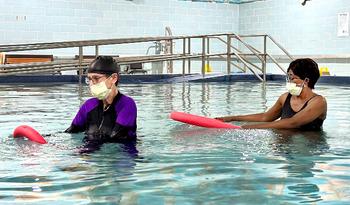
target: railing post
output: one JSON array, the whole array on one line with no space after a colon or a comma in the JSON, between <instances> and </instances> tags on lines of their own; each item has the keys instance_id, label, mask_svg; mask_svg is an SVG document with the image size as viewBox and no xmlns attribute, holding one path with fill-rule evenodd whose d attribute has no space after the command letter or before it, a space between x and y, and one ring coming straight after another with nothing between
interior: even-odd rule
<instances>
[{"instance_id":1,"label":"railing post","mask_svg":"<svg viewBox=\"0 0 350 205\"><path fill-rule=\"evenodd\" d=\"M202 61L202 74L204 77L205 73L205 65L206 49L206 37L202 37L202 59L201 57Z\"/></svg>"},{"instance_id":2,"label":"railing post","mask_svg":"<svg viewBox=\"0 0 350 205\"><path fill-rule=\"evenodd\" d=\"M207 37L207 54L210 54L210 39L211 38ZM208 70L209 68L210 60L208 56L206 56L207 63L206 63Z\"/></svg>"},{"instance_id":3,"label":"railing post","mask_svg":"<svg viewBox=\"0 0 350 205\"><path fill-rule=\"evenodd\" d=\"M263 55L264 53L263 58L262 67L263 75L263 79L266 83L266 58L267 60L266 56L267 52L267 47L266 49L267 45L267 37L268 36L264 35L264 50Z\"/></svg>"},{"instance_id":4,"label":"railing post","mask_svg":"<svg viewBox=\"0 0 350 205\"><path fill-rule=\"evenodd\" d=\"M99 46L97 45L95 45L95 56L97 57L99 54Z\"/></svg>"},{"instance_id":5,"label":"railing post","mask_svg":"<svg viewBox=\"0 0 350 205\"><path fill-rule=\"evenodd\" d=\"M82 68L83 56L83 47L81 46L79 46L79 84L83 83L82 82L83 66Z\"/></svg>"},{"instance_id":6,"label":"railing post","mask_svg":"<svg viewBox=\"0 0 350 205\"><path fill-rule=\"evenodd\" d=\"M231 71L231 37L229 33L227 36L227 74L230 75Z\"/></svg>"},{"instance_id":7,"label":"railing post","mask_svg":"<svg viewBox=\"0 0 350 205\"><path fill-rule=\"evenodd\" d=\"M182 74L184 77L185 73L185 66L186 58L185 60L186 52L186 38L183 38L183 58L184 56L182 63Z\"/></svg>"},{"instance_id":8,"label":"railing post","mask_svg":"<svg viewBox=\"0 0 350 205\"><path fill-rule=\"evenodd\" d=\"M79 46L79 88L78 90L80 102L81 106L83 102L82 99L83 91L82 84L82 80L83 70L82 66L83 56L83 47L81 46Z\"/></svg>"},{"instance_id":9,"label":"railing post","mask_svg":"<svg viewBox=\"0 0 350 205\"><path fill-rule=\"evenodd\" d=\"M188 54L191 55L191 38L188 38L188 49L187 47L188 51ZM188 73L191 74L191 58L188 58Z\"/></svg>"},{"instance_id":10,"label":"railing post","mask_svg":"<svg viewBox=\"0 0 350 205\"><path fill-rule=\"evenodd\" d=\"M173 60L170 60L169 70L172 75L173 73ZM173 54L173 40L170 40L170 53L172 57Z\"/></svg>"}]
</instances>

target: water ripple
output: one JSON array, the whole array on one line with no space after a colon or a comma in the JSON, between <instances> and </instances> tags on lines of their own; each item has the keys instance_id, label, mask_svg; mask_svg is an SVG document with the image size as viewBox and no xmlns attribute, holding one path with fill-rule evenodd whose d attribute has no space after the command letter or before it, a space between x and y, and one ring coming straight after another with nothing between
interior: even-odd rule
<instances>
[{"instance_id":1,"label":"water ripple","mask_svg":"<svg viewBox=\"0 0 350 205\"><path fill-rule=\"evenodd\" d=\"M135 98L138 108L138 130L139 140L136 145L106 144L92 153L81 154L83 135L62 133L68 126L82 102L90 97L85 87L81 91L77 85L15 86L0 85L1 144L0 177L0 204L92 204L203 204L211 202L215 204L262 204L331 203L342 203L350 200L349 186L350 156L350 109L347 103L350 99L350 89L346 86L318 86L316 91L327 97L329 109L323 132L306 132L266 130L240 130L208 129L191 126L170 120L169 115L171 111L182 111L211 117L229 115L262 112L272 106L280 94L285 92L283 84L273 83L265 84L240 82L238 83L198 83L122 85L120 91ZM49 143L45 145L39 145L23 139L13 139L12 132L15 127L22 124L27 124L42 132Z\"/></svg>"}]
</instances>

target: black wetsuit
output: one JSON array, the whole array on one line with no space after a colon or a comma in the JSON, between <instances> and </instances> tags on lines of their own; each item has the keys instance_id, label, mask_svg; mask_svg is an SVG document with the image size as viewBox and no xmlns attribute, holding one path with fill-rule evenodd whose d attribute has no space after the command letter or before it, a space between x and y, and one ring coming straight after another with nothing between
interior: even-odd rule
<instances>
[{"instance_id":1,"label":"black wetsuit","mask_svg":"<svg viewBox=\"0 0 350 205\"><path fill-rule=\"evenodd\" d=\"M297 113L304 109L307 105L310 100L314 97L319 96L317 95L316 95L309 99L298 112L295 112L292 108L290 102L292 95L290 94L289 93L282 108L281 119L287 118L291 118L292 117ZM301 126L300 129L305 130L320 130L322 129L323 121L325 120L318 118L316 118L316 119L309 123Z\"/></svg>"},{"instance_id":2,"label":"black wetsuit","mask_svg":"<svg viewBox=\"0 0 350 205\"><path fill-rule=\"evenodd\" d=\"M86 135L85 140L87 141L110 142L114 142L131 141L136 140L136 124L137 112L136 105L133 99L120 93L118 93L110 106L104 108L103 101L96 98L92 98L86 101L80 108L69 128L65 131L69 133L85 132Z\"/></svg>"}]
</instances>

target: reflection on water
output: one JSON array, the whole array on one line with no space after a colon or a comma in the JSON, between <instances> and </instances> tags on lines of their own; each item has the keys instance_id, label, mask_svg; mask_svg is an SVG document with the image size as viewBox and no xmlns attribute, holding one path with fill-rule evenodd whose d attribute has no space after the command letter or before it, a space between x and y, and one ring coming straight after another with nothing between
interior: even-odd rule
<instances>
[{"instance_id":1,"label":"reflection on water","mask_svg":"<svg viewBox=\"0 0 350 205\"><path fill-rule=\"evenodd\" d=\"M82 204L203 204L211 202L215 204L265 204L328 203L341 204L350 200L350 179L348 175L350 168L350 110L347 104L350 99L350 89L346 87L332 86L319 86L317 92L327 97L329 109L323 132L301 132L294 130L243 130L209 129L186 125L169 119L170 111L182 111L205 116L217 116L263 112L273 105L280 94L284 92L284 85L277 83L240 83L196 83L121 85L121 92L134 97L138 107L138 142L132 145L114 144L105 144L94 147L84 147L82 141L83 135L61 133L68 127L82 102L89 97L86 84L80 88L76 85L24 86L0 86L0 134L1 138L0 183L0 204ZM21 139L13 140L11 134L14 128L21 124L28 124L46 135L48 145L38 145Z\"/></svg>"},{"instance_id":2,"label":"reflection on water","mask_svg":"<svg viewBox=\"0 0 350 205\"><path fill-rule=\"evenodd\" d=\"M275 131L278 135L274 144L276 154L284 157L287 162L281 169L286 171L286 178L291 179L295 179L295 182L286 184L287 191L292 195L303 198L302 202L307 203L316 202L321 200L320 188L318 187L318 183L314 183L316 173L320 171L315 168L317 158L327 152L329 147L326 141L326 134L321 131L311 131L303 132L295 130L277 130Z\"/></svg>"}]
</instances>

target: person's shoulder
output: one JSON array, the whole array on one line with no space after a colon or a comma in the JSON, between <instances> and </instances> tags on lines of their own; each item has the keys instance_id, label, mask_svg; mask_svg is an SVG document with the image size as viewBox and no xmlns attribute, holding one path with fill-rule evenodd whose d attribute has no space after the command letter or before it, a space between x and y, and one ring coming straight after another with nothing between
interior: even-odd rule
<instances>
[{"instance_id":1,"label":"person's shoulder","mask_svg":"<svg viewBox=\"0 0 350 205\"><path fill-rule=\"evenodd\" d=\"M98 105L99 101L97 98L91 98L89 99L88 99L84 102L82 106L93 107L97 105Z\"/></svg>"},{"instance_id":2,"label":"person's shoulder","mask_svg":"<svg viewBox=\"0 0 350 205\"><path fill-rule=\"evenodd\" d=\"M322 103L327 104L327 101L325 97L321 95L316 94L310 101L313 102L318 103Z\"/></svg>"},{"instance_id":3,"label":"person's shoulder","mask_svg":"<svg viewBox=\"0 0 350 205\"><path fill-rule=\"evenodd\" d=\"M90 98L86 100L85 103L86 104L94 103L98 103L99 101L99 99L95 98Z\"/></svg>"},{"instance_id":4,"label":"person's shoulder","mask_svg":"<svg viewBox=\"0 0 350 205\"><path fill-rule=\"evenodd\" d=\"M325 97L321 95L316 96L323 101L327 101Z\"/></svg>"},{"instance_id":5,"label":"person's shoulder","mask_svg":"<svg viewBox=\"0 0 350 205\"><path fill-rule=\"evenodd\" d=\"M280 98L286 98L289 94L289 92L286 92L282 94L281 93Z\"/></svg>"},{"instance_id":6,"label":"person's shoulder","mask_svg":"<svg viewBox=\"0 0 350 205\"><path fill-rule=\"evenodd\" d=\"M287 98L289 94L289 92L284 92L286 93L281 94L278 99L278 101L282 102L281 103L281 104L285 104L284 103Z\"/></svg>"},{"instance_id":7,"label":"person's shoulder","mask_svg":"<svg viewBox=\"0 0 350 205\"><path fill-rule=\"evenodd\" d=\"M132 107L136 108L136 104L133 98L124 94L121 94L120 101L122 103L119 103L115 105L117 106L119 104L123 107L127 107L131 108Z\"/></svg>"},{"instance_id":8,"label":"person's shoulder","mask_svg":"<svg viewBox=\"0 0 350 205\"><path fill-rule=\"evenodd\" d=\"M126 102L133 103L135 103L134 99L131 97L124 94L122 94L121 99Z\"/></svg>"}]
</instances>

